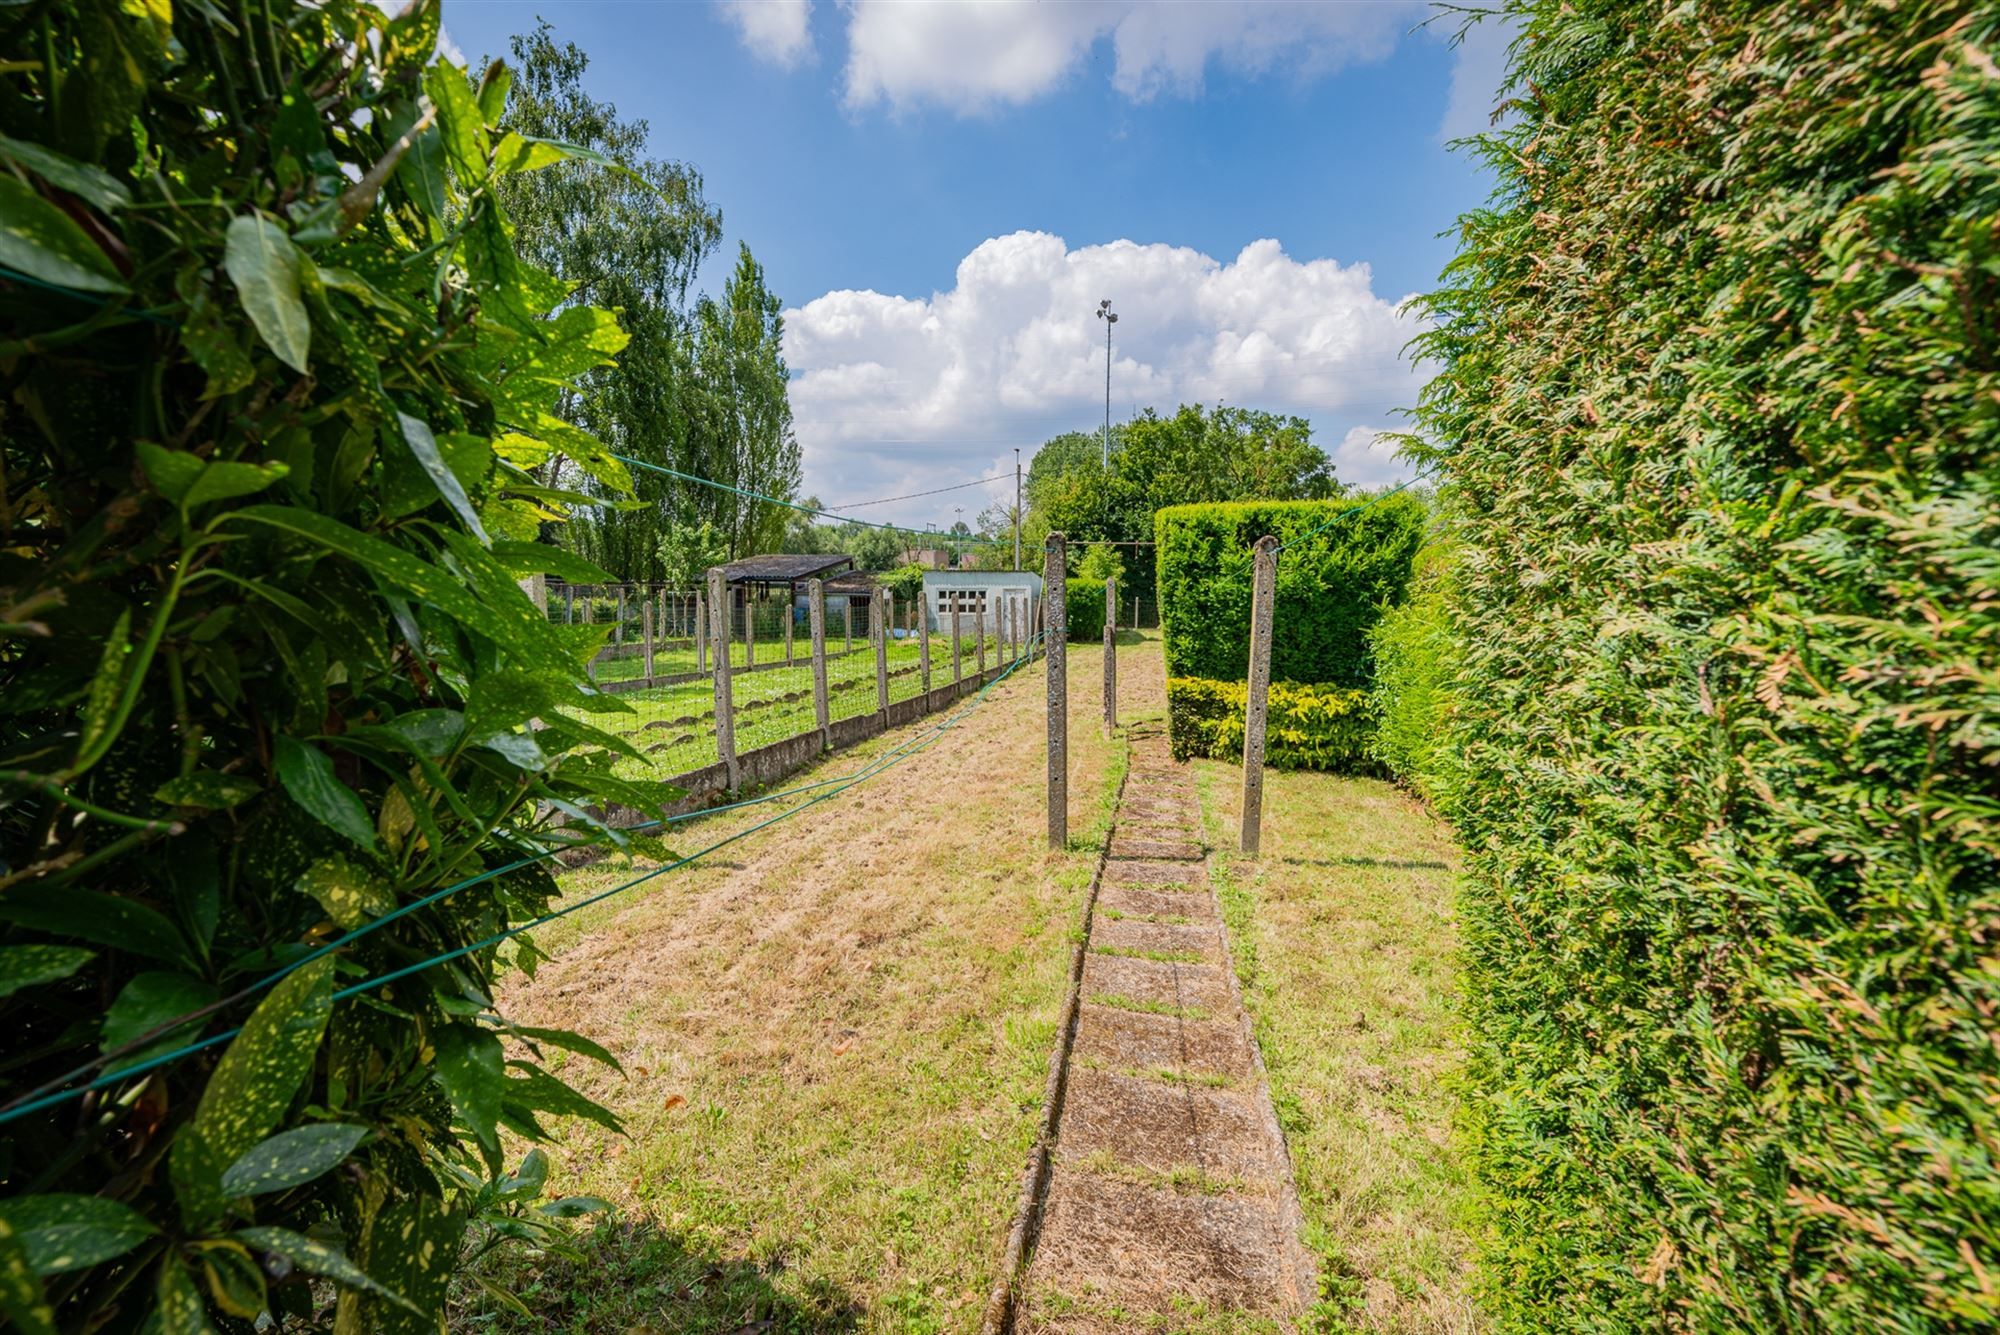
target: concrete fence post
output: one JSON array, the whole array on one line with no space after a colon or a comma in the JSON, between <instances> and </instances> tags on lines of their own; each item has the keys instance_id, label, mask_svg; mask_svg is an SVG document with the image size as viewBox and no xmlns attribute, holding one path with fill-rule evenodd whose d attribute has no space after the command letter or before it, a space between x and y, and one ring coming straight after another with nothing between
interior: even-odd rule
<instances>
[{"instance_id":1,"label":"concrete fence post","mask_svg":"<svg viewBox=\"0 0 2000 1335\"><path fill-rule=\"evenodd\" d=\"M1248 857L1259 853L1261 834L1261 800L1263 785L1278 540L1268 534L1255 544L1244 746L1241 851Z\"/></svg>"},{"instance_id":2,"label":"concrete fence post","mask_svg":"<svg viewBox=\"0 0 2000 1335\"><path fill-rule=\"evenodd\" d=\"M714 673L714 710L719 759L723 766L728 789L735 790L739 785L733 723L733 701L729 647L731 606L723 571L718 568L708 572L708 600L711 624L710 637L716 647Z\"/></svg>"},{"instance_id":3,"label":"concrete fence post","mask_svg":"<svg viewBox=\"0 0 2000 1335\"><path fill-rule=\"evenodd\" d=\"M564 624L574 624L574 610L575 596L574 589L565 587Z\"/></svg>"},{"instance_id":4,"label":"concrete fence post","mask_svg":"<svg viewBox=\"0 0 2000 1335\"><path fill-rule=\"evenodd\" d=\"M844 653L852 653L852 638L853 603L851 597L843 596L842 603L843 613Z\"/></svg>"},{"instance_id":5,"label":"concrete fence post","mask_svg":"<svg viewBox=\"0 0 2000 1335\"><path fill-rule=\"evenodd\" d=\"M871 601L871 633L874 650L877 708L884 716L885 725L889 698L887 648L890 637L893 596L882 586L876 585Z\"/></svg>"},{"instance_id":6,"label":"concrete fence post","mask_svg":"<svg viewBox=\"0 0 2000 1335\"><path fill-rule=\"evenodd\" d=\"M796 598L792 588L788 586L784 609L783 623L784 639L784 655L786 664L790 665L794 658L794 627Z\"/></svg>"},{"instance_id":7,"label":"concrete fence post","mask_svg":"<svg viewBox=\"0 0 2000 1335\"><path fill-rule=\"evenodd\" d=\"M1118 609L1115 577L1107 577L1105 588L1103 639L1103 697L1104 725L1107 737L1114 732L1117 724L1116 635L1116 617Z\"/></svg>"},{"instance_id":8,"label":"concrete fence post","mask_svg":"<svg viewBox=\"0 0 2000 1335\"><path fill-rule=\"evenodd\" d=\"M649 599L641 602L641 612L643 643L643 659L644 677L649 681L655 674L655 627L653 605Z\"/></svg>"},{"instance_id":9,"label":"concrete fence post","mask_svg":"<svg viewBox=\"0 0 2000 1335\"><path fill-rule=\"evenodd\" d=\"M916 602L917 612L916 619L919 638L919 665L922 691L926 699L925 710L929 710L928 697L932 687L932 676L930 646L929 609L927 599L920 597Z\"/></svg>"},{"instance_id":10,"label":"concrete fence post","mask_svg":"<svg viewBox=\"0 0 2000 1335\"><path fill-rule=\"evenodd\" d=\"M979 676L983 681L987 665L986 645L989 613L987 603L982 593L980 607L976 613L977 667Z\"/></svg>"},{"instance_id":11,"label":"concrete fence post","mask_svg":"<svg viewBox=\"0 0 2000 1335\"><path fill-rule=\"evenodd\" d=\"M744 621L746 648L745 664L746 668L754 666L754 647L756 604L756 591L753 586L746 584L743 591Z\"/></svg>"},{"instance_id":12,"label":"concrete fence post","mask_svg":"<svg viewBox=\"0 0 2000 1335\"><path fill-rule=\"evenodd\" d=\"M830 710L827 671L823 582L815 578L808 581L808 613L815 721L821 736L822 752L830 747Z\"/></svg>"},{"instance_id":13,"label":"concrete fence post","mask_svg":"<svg viewBox=\"0 0 2000 1335\"><path fill-rule=\"evenodd\" d=\"M951 630L952 660L952 679L955 688L960 685L962 673L961 648L961 615L957 597L954 593L952 597ZM963 692L954 691L958 694Z\"/></svg>"},{"instance_id":14,"label":"concrete fence post","mask_svg":"<svg viewBox=\"0 0 2000 1335\"><path fill-rule=\"evenodd\" d=\"M624 647L627 612L627 592L625 586L621 585L617 588L616 603L617 624L614 643L620 648Z\"/></svg>"},{"instance_id":15,"label":"concrete fence post","mask_svg":"<svg viewBox=\"0 0 2000 1335\"><path fill-rule=\"evenodd\" d=\"M1067 750L1066 611L1065 598L1066 540L1062 533L1050 533L1045 546L1046 629L1045 648L1047 667L1047 817L1049 848L1062 851L1067 845Z\"/></svg>"},{"instance_id":16,"label":"concrete fence post","mask_svg":"<svg viewBox=\"0 0 2000 1335\"><path fill-rule=\"evenodd\" d=\"M708 626L704 598L699 592L694 598L694 615L695 623L694 632L697 660L697 673L708 673Z\"/></svg>"},{"instance_id":17,"label":"concrete fence post","mask_svg":"<svg viewBox=\"0 0 2000 1335\"><path fill-rule=\"evenodd\" d=\"M546 574L537 573L525 577L519 581L521 587L545 618L547 614L547 599Z\"/></svg>"}]
</instances>

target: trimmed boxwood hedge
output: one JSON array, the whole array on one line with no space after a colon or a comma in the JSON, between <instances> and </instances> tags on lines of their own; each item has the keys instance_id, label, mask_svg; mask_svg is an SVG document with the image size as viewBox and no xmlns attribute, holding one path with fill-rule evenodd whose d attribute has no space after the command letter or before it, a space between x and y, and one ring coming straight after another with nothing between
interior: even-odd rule
<instances>
[{"instance_id":1,"label":"trimmed boxwood hedge","mask_svg":"<svg viewBox=\"0 0 2000 1335\"><path fill-rule=\"evenodd\" d=\"M1168 675L1232 682L1246 677L1253 570L1252 544L1267 534L1287 543L1279 558L1274 614L1272 679L1365 688L1371 677L1368 634L1383 609L1403 599L1427 517L1423 502L1406 493L1393 496L1329 501L1220 503L1166 507L1156 513L1156 554L1164 652ZM1358 512L1322 528L1328 517L1350 509Z\"/></svg>"},{"instance_id":2,"label":"trimmed boxwood hedge","mask_svg":"<svg viewBox=\"0 0 2000 1335\"><path fill-rule=\"evenodd\" d=\"M1104 625L1104 607L1105 581L1072 577L1065 580L1065 605L1068 624L1068 639L1072 642L1101 643Z\"/></svg>"},{"instance_id":3,"label":"trimmed boxwood hedge","mask_svg":"<svg viewBox=\"0 0 2000 1335\"><path fill-rule=\"evenodd\" d=\"M2000 1329L2000 468L2000 7L1966 0L1543 1L1515 4L1514 120L1485 143L1496 197L1468 219L1421 352L1439 365L1421 420L1462 555L1453 579L1449 810L1468 848L1467 941L1477 1167L1492 1202L1484 1267L1493 1326L1504 1331L1944 1332Z\"/></svg>"},{"instance_id":4,"label":"trimmed boxwood hedge","mask_svg":"<svg viewBox=\"0 0 2000 1335\"><path fill-rule=\"evenodd\" d=\"M1275 768L1298 768L1355 773L1376 771L1370 745L1374 727L1368 692L1335 686L1274 682L1269 691L1266 736L1266 761ZM1167 683L1172 753L1179 761L1201 756L1234 761L1242 756L1248 693L1247 683L1171 677Z\"/></svg>"}]
</instances>

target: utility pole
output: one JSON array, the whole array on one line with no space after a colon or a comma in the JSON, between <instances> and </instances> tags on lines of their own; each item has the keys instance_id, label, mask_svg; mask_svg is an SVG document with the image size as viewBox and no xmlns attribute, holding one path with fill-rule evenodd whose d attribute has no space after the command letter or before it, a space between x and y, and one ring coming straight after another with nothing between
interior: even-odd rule
<instances>
[{"instance_id":1,"label":"utility pole","mask_svg":"<svg viewBox=\"0 0 2000 1335\"><path fill-rule=\"evenodd\" d=\"M1112 363L1112 327L1118 320L1118 315L1111 312L1111 299L1102 299L1096 312L1097 316L1105 321L1106 335L1106 371L1105 414L1102 463L1105 472L1109 470L1111 367Z\"/></svg>"},{"instance_id":2,"label":"utility pole","mask_svg":"<svg viewBox=\"0 0 2000 1335\"><path fill-rule=\"evenodd\" d=\"M1022 569L1021 546L1021 527L1022 513L1021 506L1022 478L1019 446L1015 447L1016 461L1016 503L1014 509L1014 569L1018 574Z\"/></svg>"}]
</instances>

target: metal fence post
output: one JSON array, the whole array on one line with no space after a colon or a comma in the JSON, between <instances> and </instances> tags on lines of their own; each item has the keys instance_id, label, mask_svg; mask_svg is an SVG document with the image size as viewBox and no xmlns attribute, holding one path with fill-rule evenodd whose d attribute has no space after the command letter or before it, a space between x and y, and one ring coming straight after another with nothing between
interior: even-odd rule
<instances>
[{"instance_id":1,"label":"metal fence post","mask_svg":"<svg viewBox=\"0 0 2000 1335\"><path fill-rule=\"evenodd\" d=\"M928 696L932 688L930 649L930 637L928 600L920 596L916 603L919 640L919 661L922 692L926 698L925 709L929 709Z\"/></svg>"},{"instance_id":2,"label":"metal fence post","mask_svg":"<svg viewBox=\"0 0 2000 1335\"><path fill-rule=\"evenodd\" d=\"M1114 732L1117 724L1116 639L1116 615L1118 610L1115 576L1106 579L1103 636L1103 696L1104 724L1107 736Z\"/></svg>"},{"instance_id":3,"label":"metal fence post","mask_svg":"<svg viewBox=\"0 0 2000 1335\"><path fill-rule=\"evenodd\" d=\"M823 752L830 746L830 714L826 655L823 583L819 578L808 580L808 611L814 698L815 722L820 733Z\"/></svg>"},{"instance_id":4,"label":"metal fence post","mask_svg":"<svg viewBox=\"0 0 2000 1335\"><path fill-rule=\"evenodd\" d=\"M961 654L961 616L957 597L954 593L952 600L952 679L955 688L960 685L962 673Z\"/></svg>"},{"instance_id":5,"label":"metal fence post","mask_svg":"<svg viewBox=\"0 0 2000 1335\"><path fill-rule=\"evenodd\" d=\"M890 619L894 597L879 583L874 589L871 601L870 618L875 660L876 692L878 711L884 715L885 726L889 700L887 650L890 633Z\"/></svg>"},{"instance_id":6,"label":"metal fence post","mask_svg":"<svg viewBox=\"0 0 2000 1335\"><path fill-rule=\"evenodd\" d=\"M723 763L727 787L731 790L737 789L739 780L734 740L729 619L731 608L723 571L718 567L708 573L709 606L712 640L716 647L714 674L714 710L719 759Z\"/></svg>"},{"instance_id":7,"label":"metal fence post","mask_svg":"<svg viewBox=\"0 0 2000 1335\"><path fill-rule=\"evenodd\" d=\"M643 640L643 657L644 677L649 681L655 674L655 627L653 605L649 599L641 602L641 613Z\"/></svg>"},{"instance_id":8,"label":"metal fence post","mask_svg":"<svg viewBox=\"0 0 2000 1335\"><path fill-rule=\"evenodd\" d=\"M1049 847L1055 851L1067 847L1067 755L1066 608L1065 604L1066 540L1062 533L1051 533L1046 540L1045 559L1046 638L1044 643L1047 665L1047 818Z\"/></svg>"},{"instance_id":9,"label":"metal fence post","mask_svg":"<svg viewBox=\"0 0 2000 1335\"><path fill-rule=\"evenodd\" d=\"M1259 851L1261 835L1261 800L1263 785L1278 540L1268 534L1254 545L1253 613L1251 617L1243 766L1241 852L1254 857Z\"/></svg>"}]
</instances>

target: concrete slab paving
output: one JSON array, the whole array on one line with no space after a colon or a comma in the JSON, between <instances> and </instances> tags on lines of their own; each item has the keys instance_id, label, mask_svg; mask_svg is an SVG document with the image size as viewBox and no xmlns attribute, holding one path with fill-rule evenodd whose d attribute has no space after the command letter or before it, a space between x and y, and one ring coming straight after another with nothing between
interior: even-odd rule
<instances>
[{"instance_id":1,"label":"concrete slab paving","mask_svg":"<svg viewBox=\"0 0 2000 1335\"><path fill-rule=\"evenodd\" d=\"M1203 1329L1289 1330L1316 1293L1313 1266L1299 1236L1299 1213L1286 1152L1229 961L1228 942L1211 889L1192 779L1167 757L1164 737L1133 730L1134 760L1121 798L1086 943L1078 1015L1055 1138L1052 1171L1033 1230L1032 1256L1013 1313L1015 1335L1161 1335L1186 1318L1191 1304L1203 1312Z\"/></svg>"}]
</instances>

